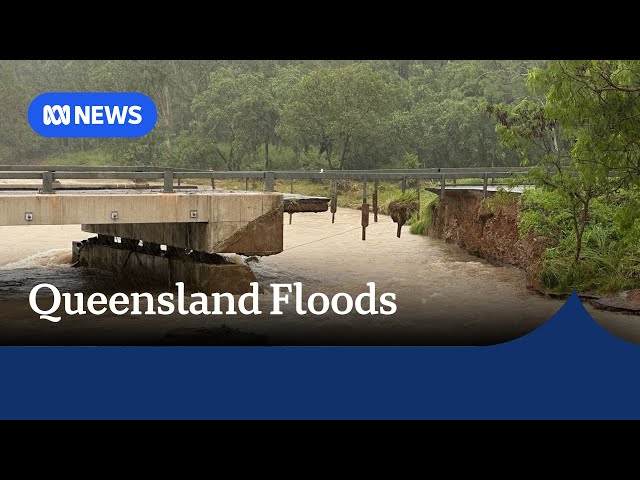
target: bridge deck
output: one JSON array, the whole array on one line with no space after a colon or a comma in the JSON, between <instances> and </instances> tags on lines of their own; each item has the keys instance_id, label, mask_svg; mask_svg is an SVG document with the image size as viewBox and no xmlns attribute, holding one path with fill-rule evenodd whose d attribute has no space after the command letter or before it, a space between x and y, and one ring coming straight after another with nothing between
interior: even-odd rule
<instances>
[{"instance_id":1,"label":"bridge deck","mask_svg":"<svg viewBox=\"0 0 640 480\"><path fill-rule=\"evenodd\" d=\"M319 212L328 210L328 198L269 192L189 189L179 190L174 193L165 193L160 189L127 189L101 190L58 190L53 194L41 194L28 190L0 190L0 225L34 225L130 223L198 223L234 221L250 221L276 208L280 201L286 213L307 212Z\"/></svg>"}]
</instances>

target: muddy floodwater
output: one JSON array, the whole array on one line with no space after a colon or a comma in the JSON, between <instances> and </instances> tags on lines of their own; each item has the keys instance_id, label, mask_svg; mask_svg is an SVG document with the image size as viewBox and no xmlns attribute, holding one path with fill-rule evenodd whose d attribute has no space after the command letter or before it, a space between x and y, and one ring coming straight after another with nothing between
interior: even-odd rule
<instances>
[{"instance_id":1,"label":"muddy floodwater","mask_svg":"<svg viewBox=\"0 0 640 480\"><path fill-rule=\"evenodd\" d=\"M375 282L377 293L390 292L396 293L397 314L389 316L362 316L354 313L347 315L298 316L289 306L282 317L268 315L272 299L268 294L260 296L265 314L258 316L93 316L65 316L58 324L42 320L29 308L28 294L39 283L52 283L62 292L115 292L146 291L159 293L172 288L145 287L142 279L135 284L101 271L71 267L71 241L93 236L80 230L80 226L46 226L0 227L0 344L166 345L171 344L363 345L479 345L503 342L523 335L549 320L564 303L534 294L526 289L524 272L514 267L497 267L466 253L456 246L424 236L411 235L406 226L400 239L396 238L396 227L389 217L382 216L367 229L367 241L361 241L360 211L339 208L334 225L329 214L295 214L291 226L285 214L284 253L249 261L262 287L268 290L271 283L303 282L305 297L319 291L331 296L343 291L354 297L367 290L366 282ZM586 307L602 326L621 337L640 344L640 317L596 310Z\"/></svg>"}]
</instances>

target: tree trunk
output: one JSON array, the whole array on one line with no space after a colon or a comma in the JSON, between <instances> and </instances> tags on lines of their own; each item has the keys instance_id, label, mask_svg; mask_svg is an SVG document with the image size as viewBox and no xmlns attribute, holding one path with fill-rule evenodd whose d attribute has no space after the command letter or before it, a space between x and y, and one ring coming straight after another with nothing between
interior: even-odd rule
<instances>
[{"instance_id":1,"label":"tree trunk","mask_svg":"<svg viewBox=\"0 0 640 480\"><path fill-rule=\"evenodd\" d=\"M348 151L349 141L349 136L347 136L343 144L342 152L340 162L340 170L344 170L344 164L346 156Z\"/></svg>"},{"instance_id":2,"label":"tree trunk","mask_svg":"<svg viewBox=\"0 0 640 480\"><path fill-rule=\"evenodd\" d=\"M577 211L574 215L574 227L576 231L576 248L574 260L574 264L576 265L580 262L582 249L584 232L588 223L589 219L590 198L588 198L583 202L582 209L578 218Z\"/></svg>"},{"instance_id":3,"label":"tree trunk","mask_svg":"<svg viewBox=\"0 0 640 480\"><path fill-rule=\"evenodd\" d=\"M325 155L328 163L328 169L331 170L333 169L331 161L331 156L329 150L330 149L326 149L325 151Z\"/></svg>"},{"instance_id":4,"label":"tree trunk","mask_svg":"<svg viewBox=\"0 0 640 480\"><path fill-rule=\"evenodd\" d=\"M582 241L584 229L579 229L578 233L577 231L576 250L574 260L574 264L576 265L579 263L581 255L582 245Z\"/></svg>"}]
</instances>

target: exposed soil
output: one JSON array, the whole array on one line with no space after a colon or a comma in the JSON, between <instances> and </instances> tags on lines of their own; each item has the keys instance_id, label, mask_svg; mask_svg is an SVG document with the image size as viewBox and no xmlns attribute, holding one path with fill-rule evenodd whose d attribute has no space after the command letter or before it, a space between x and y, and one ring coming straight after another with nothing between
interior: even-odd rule
<instances>
[{"instance_id":1,"label":"exposed soil","mask_svg":"<svg viewBox=\"0 0 640 480\"><path fill-rule=\"evenodd\" d=\"M456 243L470 253L485 259L494 264L501 265L507 264L516 266L526 271L529 286L535 288L540 286L535 284L535 277L548 242L546 238L530 235L523 239L519 235L520 209L520 195L514 195L512 202L499 205L492 205L490 209L483 200L483 193L474 191L448 191L444 200L441 200L434 210L429 234L450 243ZM494 195L490 191L488 199Z\"/></svg>"}]
</instances>

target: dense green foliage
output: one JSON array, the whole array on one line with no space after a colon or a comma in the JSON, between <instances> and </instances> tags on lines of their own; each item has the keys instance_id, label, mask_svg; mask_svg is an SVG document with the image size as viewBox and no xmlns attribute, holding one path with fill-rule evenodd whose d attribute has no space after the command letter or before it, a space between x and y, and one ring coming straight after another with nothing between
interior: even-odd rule
<instances>
[{"instance_id":1,"label":"dense green foliage","mask_svg":"<svg viewBox=\"0 0 640 480\"><path fill-rule=\"evenodd\" d=\"M581 292L597 292L604 293L628 289L640 288L640 203L640 190L636 189L622 191L594 201L591 210L591 218L585 229L581 259L578 265L574 264L575 232L572 226L571 213L563 207L563 202L559 193L540 189L528 190L523 196L520 227L522 236L531 233L548 238L552 247L547 249L539 273L539 279L545 287L557 292L568 292L575 289Z\"/></svg>"},{"instance_id":2,"label":"dense green foliage","mask_svg":"<svg viewBox=\"0 0 640 480\"><path fill-rule=\"evenodd\" d=\"M41 163L48 159L74 158L74 163L84 163L102 156L109 164L138 164L223 169L334 169L446 167L518 165L519 156L499 143L492 119L477 107L482 102L511 104L527 94L526 75L532 66L543 66L543 62L500 61L117 61L1 61L0 71L0 163ZM28 125L26 111L32 99L44 91L138 91L149 95L158 107L158 122L151 134L139 139L48 139L37 136ZM89 159L77 152L93 152Z\"/></svg>"},{"instance_id":3,"label":"dense green foliage","mask_svg":"<svg viewBox=\"0 0 640 480\"><path fill-rule=\"evenodd\" d=\"M534 231L552 239L553 247L547 250L540 278L543 284L554 290L607 291L638 287L640 232L637 227L638 211L638 175L640 171L640 121L640 61L552 61L544 68L534 68L529 75L529 86L534 93L544 96L544 102L526 98L514 105L486 103L483 108L497 120L496 129L503 143L517 151L525 164L536 151L535 167L528 176L539 189L526 193L521 226L525 232Z\"/></svg>"},{"instance_id":4,"label":"dense green foliage","mask_svg":"<svg viewBox=\"0 0 640 480\"><path fill-rule=\"evenodd\" d=\"M623 183L636 182L640 174L640 145L638 141L640 132L640 60L592 60L588 61L553 61L544 69L533 69L530 75L530 85L536 91L546 94L545 114L563 129L564 135L572 141L571 153L584 171L588 171L594 181L604 182L610 171L619 175Z\"/></svg>"}]
</instances>

